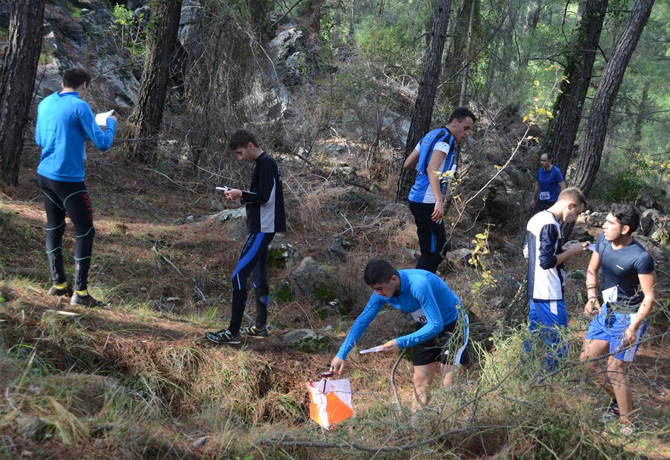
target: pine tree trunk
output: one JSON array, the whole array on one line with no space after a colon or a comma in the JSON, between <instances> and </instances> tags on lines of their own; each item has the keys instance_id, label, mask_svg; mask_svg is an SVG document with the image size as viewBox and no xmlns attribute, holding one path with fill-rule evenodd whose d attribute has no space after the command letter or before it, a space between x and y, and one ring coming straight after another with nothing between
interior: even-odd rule
<instances>
[{"instance_id":1,"label":"pine tree trunk","mask_svg":"<svg viewBox=\"0 0 670 460\"><path fill-rule=\"evenodd\" d=\"M473 33L476 4L476 0L471 0L471 9L470 13L468 31L466 48L465 59L466 60L462 78L462 82L459 100L459 106L465 106L467 101L467 84L472 56L472 37Z\"/></svg>"},{"instance_id":2,"label":"pine tree trunk","mask_svg":"<svg viewBox=\"0 0 670 460\"><path fill-rule=\"evenodd\" d=\"M137 141L130 144L126 155L129 160L147 164L151 164L156 161L156 154L157 140L162 120L170 69L170 63L174 56L181 11L181 0L157 0L149 33L147 56L141 79L138 102L129 119L129 125L132 135Z\"/></svg>"},{"instance_id":3,"label":"pine tree trunk","mask_svg":"<svg viewBox=\"0 0 670 460\"><path fill-rule=\"evenodd\" d=\"M24 132L31 103L41 48L45 4L44 0L34 0L30 1L14 1L11 6L9 29L9 43L0 66L0 182L13 187L18 184L19 171Z\"/></svg>"},{"instance_id":4,"label":"pine tree trunk","mask_svg":"<svg viewBox=\"0 0 670 460\"><path fill-rule=\"evenodd\" d=\"M419 87L415 108L408 134L404 158L410 154L419 140L428 132L431 123L434 103L441 66L442 57L451 8L451 0L437 0L433 16L430 34L430 42L424 63L422 77ZM408 193L413 181L414 173L401 168L398 184L396 199L400 201L406 201Z\"/></svg>"},{"instance_id":5,"label":"pine tree trunk","mask_svg":"<svg viewBox=\"0 0 670 460\"><path fill-rule=\"evenodd\" d=\"M571 45L565 72L567 78L561 84L560 91L553 109L554 119L550 121L545 137L548 141L542 151L554 157L554 163L565 177L571 159L586 96L591 78L598 45L607 8L608 0L585 0L580 4L583 8L582 18L578 27L575 41Z\"/></svg>"},{"instance_id":6,"label":"pine tree trunk","mask_svg":"<svg viewBox=\"0 0 670 460\"><path fill-rule=\"evenodd\" d=\"M592 106L587 126L583 149L574 181L571 185L578 187L588 196L593 186L599 168L606 136L609 117L626 69L649 17L655 0L636 0L633 9L611 57L605 68L597 89ZM573 225L566 225L563 232L565 240L569 238Z\"/></svg>"}]
</instances>

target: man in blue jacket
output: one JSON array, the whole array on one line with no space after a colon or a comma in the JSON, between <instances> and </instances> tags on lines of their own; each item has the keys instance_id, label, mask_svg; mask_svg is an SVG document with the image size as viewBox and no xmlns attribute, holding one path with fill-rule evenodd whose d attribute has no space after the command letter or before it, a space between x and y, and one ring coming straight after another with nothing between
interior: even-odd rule
<instances>
[{"instance_id":1,"label":"man in blue jacket","mask_svg":"<svg viewBox=\"0 0 670 460\"><path fill-rule=\"evenodd\" d=\"M446 126L435 129L425 135L406 159L403 166L407 170L416 169L415 182L408 196L410 210L415 219L421 252L416 268L422 269L435 273L443 258L441 253L446 243L446 235L443 219L444 206L443 193L447 182L442 175L456 173L456 146L470 134L476 120L475 115L466 107L459 107L452 112Z\"/></svg>"},{"instance_id":2,"label":"man in blue jacket","mask_svg":"<svg viewBox=\"0 0 670 460\"><path fill-rule=\"evenodd\" d=\"M88 294L88 273L91 263L92 249L95 233L91 201L84 181L85 177L84 161L86 157L85 144L89 137L100 151L106 151L111 146L116 129L116 116L107 118L104 132L96 123L95 117L89 105L84 101L91 79L90 75L81 68L65 71L61 85L62 90L45 98L38 106L35 139L42 152L37 170L37 182L43 193L47 218L46 245L53 286L49 289L49 294L59 296L71 293L65 275L62 249L62 238L64 233L66 213L70 218L75 228L75 272L74 291L70 301L72 305L95 306L105 305Z\"/></svg>"},{"instance_id":3,"label":"man in blue jacket","mask_svg":"<svg viewBox=\"0 0 670 460\"><path fill-rule=\"evenodd\" d=\"M373 259L368 262L364 274L364 281L375 290L362 313L355 321L343 344L331 363L334 372L341 374L347 356L383 306L388 304L394 308L411 314L416 323L416 332L391 340L376 348L376 352L386 352L413 347L413 375L415 407L425 406L429 399L430 386L440 364L442 364L443 387L449 387L452 380L454 365L469 364L467 348L469 333L469 323L467 314L464 310L460 298L452 292L442 279L430 272L418 269L396 270L388 261L381 259Z\"/></svg>"}]
</instances>

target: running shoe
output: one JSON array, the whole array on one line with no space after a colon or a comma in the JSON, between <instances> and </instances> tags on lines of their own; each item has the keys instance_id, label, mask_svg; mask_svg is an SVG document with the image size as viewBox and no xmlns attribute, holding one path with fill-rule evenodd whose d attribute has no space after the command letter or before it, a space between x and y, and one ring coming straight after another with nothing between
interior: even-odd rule
<instances>
[{"instance_id":1,"label":"running shoe","mask_svg":"<svg viewBox=\"0 0 670 460\"><path fill-rule=\"evenodd\" d=\"M72 296L73 292L70 286L65 287L67 288L61 289L57 288L57 287L52 285L48 290L48 294L54 296Z\"/></svg>"},{"instance_id":2,"label":"running shoe","mask_svg":"<svg viewBox=\"0 0 670 460\"><path fill-rule=\"evenodd\" d=\"M243 330L244 334L250 337L259 338L264 338L268 337L268 332L266 327L264 328L258 328L254 325L251 325Z\"/></svg>"},{"instance_id":3,"label":"running shoe","mask_svg":"<svg viewBox=\"0 0 670 460\"><path fill-rule=\"evenodd\" d=\"M607 410L601 416L601 423L608 423L619 419L620 415L619 407L617 402L613 399L610 404Z\"/></svg>"},{"instance_id":4,"label":"running shoe","mask_svg":"<svg viewBox=\"0 0 670 460\"><path fill-rule=\"evenodd\" d=\"M224 329L217 332L209 332L205 334L206 338L211 341L218 344L240 344L241 342L240 333L234 334L227 330L228 329Z\"/></svg>"},{"instance_id":5,"label":"running shoe","mask_svg":"<svg viewBox=\"0 0 670 460\"><path fill-rule=\"evenodd\" d=\"M94 299L90 294L84 296L80 295L75 291L71 298L70 305L77 305L87 307L101 307L109 305L104 302Z\"/></svg>"}]
</instances>

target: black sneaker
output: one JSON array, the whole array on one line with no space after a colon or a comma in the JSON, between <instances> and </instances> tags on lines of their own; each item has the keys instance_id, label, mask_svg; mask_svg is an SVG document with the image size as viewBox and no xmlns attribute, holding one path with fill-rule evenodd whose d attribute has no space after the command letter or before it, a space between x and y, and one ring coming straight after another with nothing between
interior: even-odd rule
<instances>
[{"instance_id":1,"label":"black sneaker","mask_svg":"<svg viewBox=\"0 0 670 460\"><path fill-rule=\"evenodd\" d=\"M67 288L61 289L57 288L57 287L52 285L48 290L48 294L54 296L72 296L73 292L70 286L65 287Z\"/></svg>"},{"instance_id":2,"label":"black sneaker","mask_svg":"<svg viewBox=\"0 0 670 460\"><path fill-rule=\"evenodd\" d=\"M619 407L617 402L613 399L610 404L606 412L601 415L601 423L608 423L619 419L620 415Z\"/></svg>"},{"instance_id":3,"label":"black sneaker","mask_svg":"<svg viewBox=\"0 0 670 460\"><path fill-rule=\"evenodd\" d=\"M224 329L217 332L209 332L205 334L206 338L211 341L218 344L240 344L241 342L240 333L232 334L228 329Z\"/></svg>"},{"instance_id":4,"label":"black sneaker","mask_svg":"<svg viewBox=\"0 0 670 460\"><path fill-rule=\"evenodd\" d=\"M70 305L75 305L89 307L98 307L107 306L108 304L101 301L96 300L90 295L86 295L84 296L80 295L75 291L71 298Z\"/></svg>"},{"instance_id":5,"label":"black sneaker","mask_svg":"<svg viewBox=\"0 0 670 460\"><path fill-rule=\"evenodd\" d=\"M258 328L254 325L251 325L243 330L244 334L250 337L260 338L264 338L268 337L268 332L266 327L264 328Z\"/></svg>"}]
</instances>

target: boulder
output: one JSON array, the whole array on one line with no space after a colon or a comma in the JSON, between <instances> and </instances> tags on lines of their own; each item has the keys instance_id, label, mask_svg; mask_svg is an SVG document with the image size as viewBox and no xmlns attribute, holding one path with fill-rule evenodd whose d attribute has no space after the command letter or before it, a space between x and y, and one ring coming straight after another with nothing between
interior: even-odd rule
<instances>
[{"instance_id":1,"label":"boulder","mask_svg":"<svg viewBox=\"0 0 670 460\"><path fill-rule=\"evenodd\" d=\"M245 239L248 233L246 223L246 210L243 206L235 209L227 210L221 212L215 215L219 223L222 223L229 238L238 241Z\"/></svg>"},{"instance_id":2,"label":"boulder","mask_svg":"<svg viewBox=\"0 0 670 460\"><path fill-rule=\"evenodd\" d=\"M312 257L305 257L291 275L296 285L302 294L312 299L327 300L334 300L332 299L325 299L324 292L333 292L330 287L333 283L334 275L334 271L333 267L323 266L316 263Z\"/></svg>"},{"instance_id":3,"label":"boulder","mask_svg":"<svg viewBox=\"0 0 670 460\"><path fill-rule=\"evenodd\" d=\"M317 333L310 329L296 329L298 330L293 330L286 333L282 336L282 343L286 346L290 346L302 340L312 338L312 339L317 337Z\"/></svg>"},{"instance_id":4,"label":"boulder","mask_svg":"<svg viewBox=\"0 0 670 460\"><path fill-rule=\"evenodd\" d=\"M471 249L466 248L459 249L447 252L445 258L452 267L459 268L465 268L469 266L469 261L471 254Z\"/></svg>"}]
</instances>

